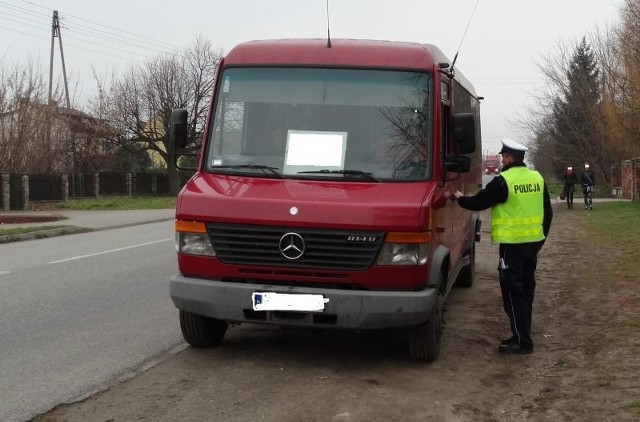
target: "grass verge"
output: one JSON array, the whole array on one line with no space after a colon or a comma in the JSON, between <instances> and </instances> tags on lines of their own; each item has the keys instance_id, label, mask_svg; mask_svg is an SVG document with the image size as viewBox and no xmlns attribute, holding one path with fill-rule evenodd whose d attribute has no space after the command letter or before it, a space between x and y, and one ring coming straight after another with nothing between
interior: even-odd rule
<instances>
[{"instance_id":1,"label":"grass verge","mask_svg":"<svg viewBox=\"0 0 640 422\"><path fill-rule=\"evenodd\" d=\"M33 210L119 210L142 209L164 209L175 208L176 200L176 196L157 196L141 197L116 196L112 197L88 198L78 199L74 199L64 202L57 202L33 205Z\"/></svg>"},{"instance_id":2,"label":"grass verge","mask_svg":"<svg viewBox=\"0 0 640 422\"><path fill-rule=\"evenodd\" d=\"M137 197L119 196L109 197L74 199L64 202L60 202L32 203L32 211L49 211L72 210L84 211L99 210L118 210L151 209L175 209L176 197L162 196ZM42 231L46 231L66 227L64 226L53 226L32 226L22 227L0 228L0 236L13 236L28 233Z\"/></svg>"},{"instance_id":3,"label":"grass verge","mask_svg":"<svg viewBox=\"0 0 640 422\"><path fill-rule=\"evenodd\" d=\"M15 227L3 229L0 229L0 236L12 236L29 233L41 231L46 231L64 228L68 226L60 226L54 225L52 226L43 226L21 227Z\"/></svg>"},{"instance_id":4,"label":"grass verge","mask_svg":"<svg viewBox=\"0 0 640 422\"><path fill-rule=\"evenodd\" d=\"M635 274L638 269L638 262L640 262L640 203L623 201L594 203L594 209L587 220L592 244L596 247L599 243L600 239L609 241L607 243L616 246L611 255L618 263L626 267Z\"/></svg>"}]
</instances>

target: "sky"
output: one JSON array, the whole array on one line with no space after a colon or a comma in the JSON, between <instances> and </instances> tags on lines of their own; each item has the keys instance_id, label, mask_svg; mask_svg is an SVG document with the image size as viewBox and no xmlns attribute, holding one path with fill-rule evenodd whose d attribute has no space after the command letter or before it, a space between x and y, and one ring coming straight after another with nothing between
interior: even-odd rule
<instances>
[{"instance_id":1,"label":"sky","mask_svg":"<svg viewBox=\"0 0 640 422\"><path fill-rule=\"evenodd\" d=\"M510 138L526 144L528 135L517 123L533 102L533 95L545 85L539 65L561 45L575 45L580 39L617 22L623 0L391 0L191 0L169 1L113 0L100 2L87 0L0 0L0 69L31 60L48 76L51 50L51 27L53 10L58 10L61 26L61 36L67 76L80 102L94 94L96 85L93 73L106 80L113 72L123 72L132 65L143 65L146 59L193 45L197 35L210 40L216 51L227 52L241 42L258 39L287 38L326 38L328 26L332 38L354 38L417 42L437 45L451 60L458 53L456 69L467 77L475 87L476 93L484 98L481 105L483 153L499 151L501 138ZM54 78L62 78L59 41L56 37L54 53Z\"/></svg>"}]
</instances>

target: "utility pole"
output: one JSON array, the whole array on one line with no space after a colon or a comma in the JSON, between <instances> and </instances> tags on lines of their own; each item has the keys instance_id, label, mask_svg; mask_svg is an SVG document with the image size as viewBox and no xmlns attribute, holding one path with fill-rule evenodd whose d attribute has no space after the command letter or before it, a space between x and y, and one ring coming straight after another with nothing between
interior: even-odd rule
<instances>
[{"instance_id":1,"label":"utility pole","mask_svg":"<svg viewBox=\"0 0 640 422\"><path fill-rule=\"evenodd\" d=\"M58 10L53 10L52 27L51 43L50 62L49 87L49 92L48 101L50 106L52 102L53 76L54 52L54 41L56 37L58 38L63 74L66 103L67 108L71 108L69 96L65 63L59 22L58 15Z\"/></svg>"},{"instance_id":2,"label":"utility pole","mask_svg":"<svg viewBox=\"0 0 640 422\"><path fill-rule=\"evenodd\" d=\"M58 113L57 107L53 107L53 101L52 97L53 85L54 50L56 37L58 38L63 75L66 104L67 109L71 109L66 71L61 34L58 15L58 11L54 9L52 20L51 46L50 59L49 90L48 102L49 108L49 121L47 137L47 141L50 145L52 141L53 116ZM67 165L73 173L75 166L76 146L73 138L75 134L73 134L68 146L70 151L69 155L71 163ZM75 178L75 174L72 174L72 186L74 186Z\"/></svg>"}]
</instances>

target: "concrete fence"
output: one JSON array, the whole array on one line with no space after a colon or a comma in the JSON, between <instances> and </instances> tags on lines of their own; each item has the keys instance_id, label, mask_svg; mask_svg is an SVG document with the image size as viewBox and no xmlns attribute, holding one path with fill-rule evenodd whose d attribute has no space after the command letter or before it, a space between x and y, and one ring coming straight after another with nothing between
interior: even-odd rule
<instances>
[{"instance_id":1,"label":"concrete fence","mask_svg":"<svg viewBox=\"0 0 640 422\"><path fill-rule=\"evenodd\" d=\"M67 201L71 198L85 198L109 196L131 196L164 195L170 194L168 174L155 172L96 172L92 173L86 173L31 175L0 174L0 210L6 211L30 209L31 204L36 202ZM187 172L180 172L181 185L185 183L192 174Z\"/></svg>"}]
</instances>

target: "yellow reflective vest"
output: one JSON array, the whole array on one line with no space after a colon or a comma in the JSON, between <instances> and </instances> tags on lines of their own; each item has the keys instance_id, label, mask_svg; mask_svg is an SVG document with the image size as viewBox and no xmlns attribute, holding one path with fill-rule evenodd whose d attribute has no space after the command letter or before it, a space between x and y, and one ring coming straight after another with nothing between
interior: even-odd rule
<instances>
[{"instance_id":1,"label":"yellow reflective vest","mask_svg":"<svg viewBox=\"0 0 640 422\"><path fill-rule=\"evenodd\" d=\"M492 207L492 224L491 237L493 243L509 243L514 244L540 241L544 239L543 226L544 208L543 204L544 192L544 181L542 177L537 171L531 170L526 167L513 167L501 173L508 187L508 196L505 202Z\"/></svg>"}]
</instances>

